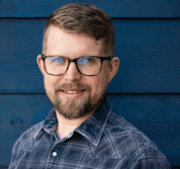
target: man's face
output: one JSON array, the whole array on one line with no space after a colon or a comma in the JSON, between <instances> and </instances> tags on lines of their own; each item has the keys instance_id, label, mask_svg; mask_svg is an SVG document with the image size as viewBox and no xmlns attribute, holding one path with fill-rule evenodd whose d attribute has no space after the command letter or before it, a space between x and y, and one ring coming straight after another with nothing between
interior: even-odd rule
<instances>
[{"instance_id":1,"label":"man's face","mask_svg":"<svg viewBox=\"0 0 180 169\"><path fill-rule=\"evenodd\" d=\"M44 70L43 62L38 55L37 61L40 68L44 76L44 82L46 93L48 97L52 103L57 113L58 113L69 119L74 119L82 117L89 114L93 112L101 102L106 92L108 83L111 81L112 77L109 77L109 68L108 61L102 61L102 68L100 74L93 76L86 76L79 73L74 62L71 62L67 71L62 75L58 76L54 76L47 74ZM47 49L45 55L57 55L64 56L68 58L73 59L78 58L84 56L105 56L102 50L102 40L96 41L95 38L89 36L84 34L70 33L66 32L62 29L52 26L51 26L48 32L47 45Z\"/></svg>"}]
</instances>

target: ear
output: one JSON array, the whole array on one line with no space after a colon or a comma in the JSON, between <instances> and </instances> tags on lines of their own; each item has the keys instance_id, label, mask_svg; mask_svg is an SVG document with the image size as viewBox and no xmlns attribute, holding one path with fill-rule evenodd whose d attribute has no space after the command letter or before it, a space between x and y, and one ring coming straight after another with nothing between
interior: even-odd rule
<instances>
[{"instance_id":1,"label":"ear","mask_svg":"<svg viewBox=\"0 0 180 169\"><path fill-rule=\"evenodd\" d=\"M120 59L118 57L114 57L110 60L109 65L108 79L108 83L110 83L113 78L116 74L118 70L120 62Z\"/></svg>"},{"instance_id":2,"label":"ear","mask_svg":"<svg viewBox=\"0 0 180 169\"><path fill-rule=\"evenodd\" d=\"M41 60L41 55L38 55L37 58L37 63L39 67L39 68L43 75L45 74L44 68L44 64L42 58Z\"/></svg>"}]
</instances>

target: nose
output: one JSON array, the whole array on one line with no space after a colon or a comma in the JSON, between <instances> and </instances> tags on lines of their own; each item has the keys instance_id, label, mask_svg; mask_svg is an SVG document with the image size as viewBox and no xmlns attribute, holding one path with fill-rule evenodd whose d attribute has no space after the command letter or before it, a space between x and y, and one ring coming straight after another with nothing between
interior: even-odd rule
<instances>
[{"instance_id":1,"label":"nose","mask_svg":"<svg viewBox=\"0 0 180 169\"><path fill-rule=\"evenodd\" d=\"M70 81L76 81L81 79L81 75L77 69L76 64L74 62L70 62L68 69L65 73L64 76L65 80Z\"/></svg>"}]
</instances>

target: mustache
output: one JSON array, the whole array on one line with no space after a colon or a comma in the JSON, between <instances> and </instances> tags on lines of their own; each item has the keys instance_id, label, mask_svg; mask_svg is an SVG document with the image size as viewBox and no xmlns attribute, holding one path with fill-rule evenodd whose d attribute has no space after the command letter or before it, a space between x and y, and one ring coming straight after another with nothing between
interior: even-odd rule
<instances>
[{"instance_id":1,"label":"mustache","mask_svg":"<svg viewBox=\"0 0 180 169\"><path fill-rule=\"evenodd\" d=\"M75 84L62 84L58 86L55 88L55 92L57 92L64 89L69 89L82 90L86 90L92 88L90 86L86 84L82 84L78 83L77 84L73 83Z\"/></svg>"}]
</instances>

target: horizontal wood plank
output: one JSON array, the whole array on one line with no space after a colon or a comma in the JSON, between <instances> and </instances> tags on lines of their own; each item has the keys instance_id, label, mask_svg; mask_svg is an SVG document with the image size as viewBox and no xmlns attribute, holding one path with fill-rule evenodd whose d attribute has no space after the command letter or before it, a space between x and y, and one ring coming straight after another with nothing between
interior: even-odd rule
<instances>
[{"instance_id":1,"label":"horizontal wood plank","mask_svg":"<svg viewBox=\"0 0 180 169\"><path fill-rule=\"evenodd\" d=\"M89 3L97 5L105 11L112 17L131 17L135 18L140 17L165 17L167 18L180 17L180 1L176 0L119 0L121 1L113 0L107 0L103 1L103 0L98 1L94 0L63 0L59 1L55 0L48 1L50 0L37 0L39 1L31 0L18 0L14 1L10 0L1 0L0 3L0 17L47 17L54 11L58 8L66 4L71 3Z\"/></svg>"},{"instance_id":2,"label":"horizontal wood plank","mask_svg":"<svg viewBox=\"0 0 180 169\"><path fill-rule=\"evenodd\" d=\"M179 93L180 89L180 56L180 20L176 19L172 20L148 19L122 19L114 21L116 31L115 56L119 56L120 60L120 65L118 73L109 85L108 90L109 93ZM0 52L0 78L0 93L45 93L43 83L43 78L36 62L36 58L41 52L43 30L46 20L42 19L0 19Z\"/></svg>"},{"instance_id":3,"label":"horizontal wood plank","mask_svg":"<svg viewBox=\"0 0 180 169\"><path fill-rule=\"evenodd\" d=\"M180 95L137 95L133 94L131 95L108 95L107 97L111 104L113 112L124 117L128 121L148 136L152 141L156 143L159 148L167 157L169 161L172 166L180 166L180 162L178 159L180 156L180 144L179 146L180 138ZM1 108L0 117L1 115L0 122L0 166L8 166L10 161L11 150L13 145L19 136L27 129L33 125L45 119L49 112L53 108L51 104L47 97L43 94L39 95L0 95L0 110Z\"/></svg>"}]
</instances>

